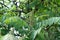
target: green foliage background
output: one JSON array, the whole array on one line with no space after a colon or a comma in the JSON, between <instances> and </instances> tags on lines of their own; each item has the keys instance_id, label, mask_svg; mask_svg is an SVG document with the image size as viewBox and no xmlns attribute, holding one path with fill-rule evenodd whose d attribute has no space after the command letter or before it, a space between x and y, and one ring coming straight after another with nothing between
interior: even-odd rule
<instances>
[{"instance_id":1,"label":"green foliage background","mask_svg":"<svg viewBox=\"0 0 60 40\"><path fill-rule=\"evenodd\" d=\"M21 38L18 39L21 40L60 40L60 0L0 0L0 39L2 40L1 37L2 39L5 35L9 34L11 26L12 27L16 28L14 29L16 30L20 33L18 34L21 34Z\"/></svg>"}]
</instances>

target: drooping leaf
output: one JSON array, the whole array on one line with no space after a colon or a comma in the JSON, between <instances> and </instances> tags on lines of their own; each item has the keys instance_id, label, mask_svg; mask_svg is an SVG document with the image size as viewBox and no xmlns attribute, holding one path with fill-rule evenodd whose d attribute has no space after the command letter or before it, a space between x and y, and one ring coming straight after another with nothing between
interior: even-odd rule
<instances>
[{"instance_id":1,"label":"drooping leaf","mask_svg":"<svg viewBox=\"0 0 60 40\"><path fill-rule=\"evenodd\" d=\"M12 17L10 17L5 20L4 19L4 23L11 26L12 28L12 26L18 28L16 29L21 28L27 26L27 23L23 20L16 16Z\"/></svg>"}]
</instances>

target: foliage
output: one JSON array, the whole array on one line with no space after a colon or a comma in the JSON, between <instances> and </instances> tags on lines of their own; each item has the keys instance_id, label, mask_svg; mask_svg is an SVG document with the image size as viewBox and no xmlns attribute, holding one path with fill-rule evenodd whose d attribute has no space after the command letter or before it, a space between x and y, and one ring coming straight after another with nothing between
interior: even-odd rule
<instances>
[{"instance_id":1,"label":"foliage","mask_svg":"<svg viewBox=\"0 0 60 40\"><path fill-rule=\"evenodd\" d=\"M17 35L19 38L17 39L21 40L22 37L22 40L60 40L60 0L0 0L0 39L3 38L3 39L7 38L6 35L8 35L9 38L7 39L11 38L10 39L16 40L14 39ZM18 32L12 34L13 36L14 37L9 36L11 34L9 34L11 26L12 27L16 28L13 30Z\"/></svg>"}]
</instances>

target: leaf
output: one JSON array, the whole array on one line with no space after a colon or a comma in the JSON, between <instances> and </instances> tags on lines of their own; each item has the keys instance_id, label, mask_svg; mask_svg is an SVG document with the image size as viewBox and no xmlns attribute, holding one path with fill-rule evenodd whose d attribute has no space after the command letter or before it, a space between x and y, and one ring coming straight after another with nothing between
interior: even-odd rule
<instances>
[{"instance_id":1,"label":"leaf","mask_svg":"<svg viewBox=\"0 0 60 40\"><path fill-rule=\"evenodd\" d=\"M32 30L32 33L31 31L29 38L31 39L29 40L34 40L37 35L38 34L39 34L42 28L40 28L36 30Z\"/></svg>"},{"instance_id":2,"label":"leaf","mask_svg":"<svg viewBox=\"0 0 60 40\"><path fill-rule=\"evenodd\" d=\"M25 21L16 16L12 17L10 17L5 20L4 19L4 24L10 25L11 28L12 26L17 28L18 29L24 27L28 25Z\"/></svg>"},{"instance_id":3,"label":"leaf","mask_svg":"<svg viewBox=\"0 0 60 40\"><path fill-rule=\"evenodd\" d=\"M54 17L50 18L41 22L37 23L38 24L41 26L38 27L42 27L51 26L51 25L60 23L60 21L59 23L60 17ZM42 25L40 25L40 24L41 24Z\"/></svg>"}]
</instances>

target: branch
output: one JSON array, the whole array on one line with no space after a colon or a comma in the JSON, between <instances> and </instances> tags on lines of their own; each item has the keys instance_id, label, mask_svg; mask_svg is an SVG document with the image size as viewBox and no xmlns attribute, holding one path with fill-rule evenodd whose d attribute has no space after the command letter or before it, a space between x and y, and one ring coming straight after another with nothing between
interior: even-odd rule
<instances>
[{"instance_id":1,"label":"branch","mask_svg":"<svg viewBox=\"0 0 60 40\"><path fill-rule=\"evenodd\" d=\"M0 4L6 6L4 7L10 8L8 7L4 4L0 2Z\"/></svg>"}]
</instances>

